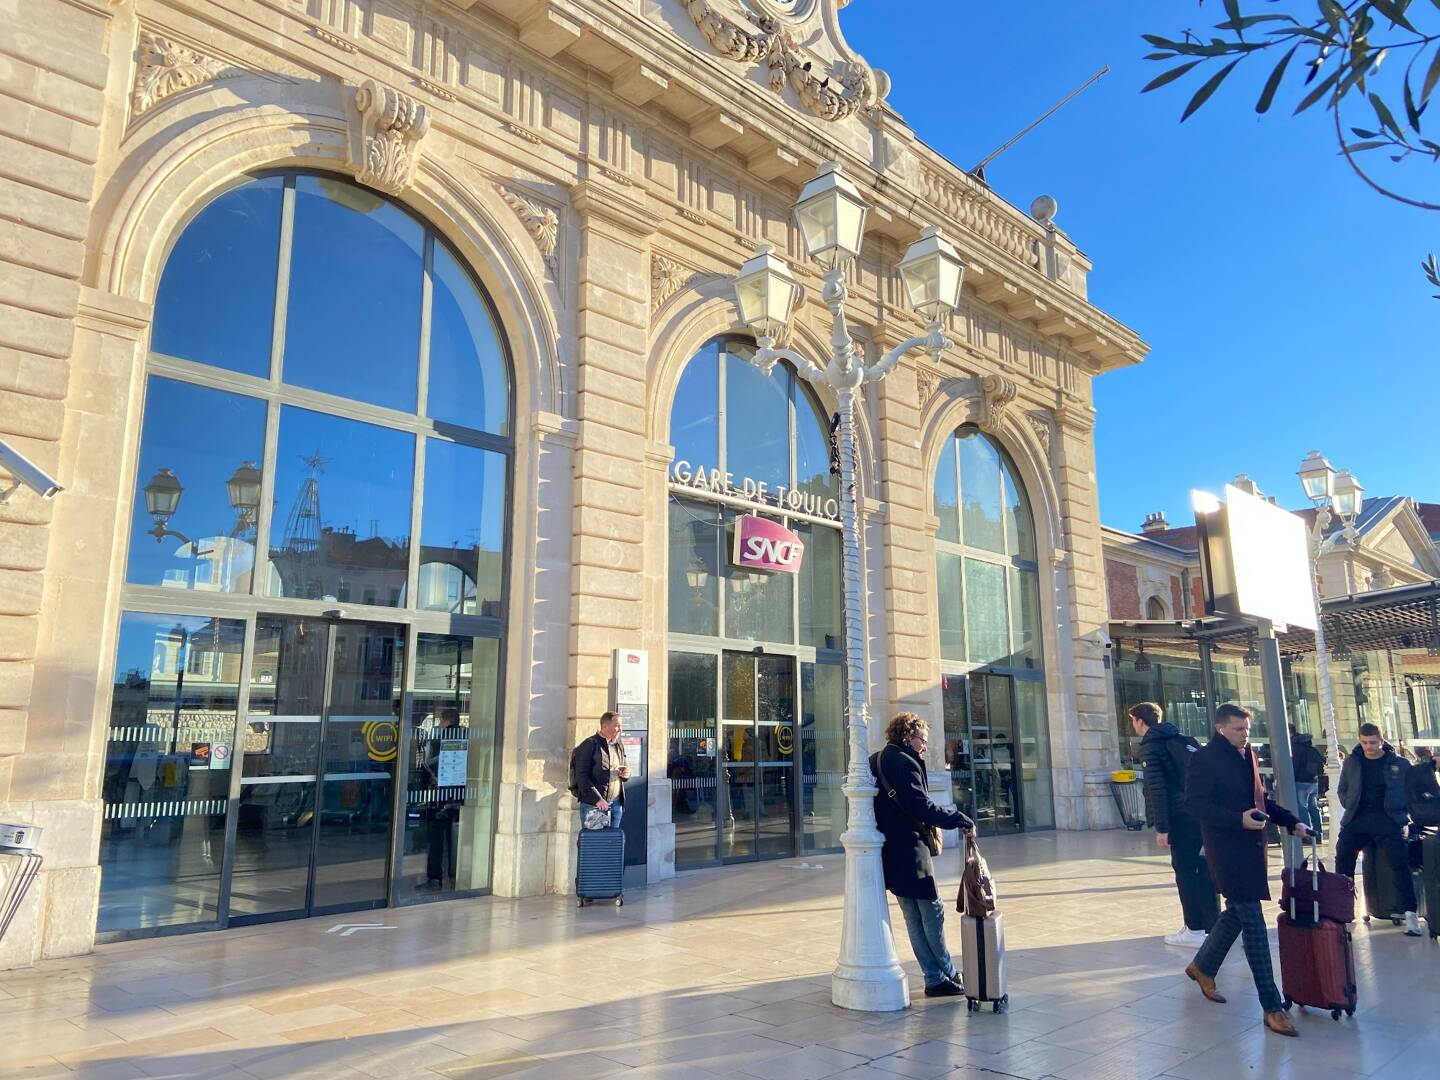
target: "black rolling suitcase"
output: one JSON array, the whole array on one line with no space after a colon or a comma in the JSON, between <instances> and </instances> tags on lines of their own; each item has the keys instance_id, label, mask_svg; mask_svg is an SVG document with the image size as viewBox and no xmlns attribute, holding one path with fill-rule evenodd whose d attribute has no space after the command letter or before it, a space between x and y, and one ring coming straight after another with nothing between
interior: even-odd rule
<instances>
[{"instance_id":1,"label":"black rolling suitcase","mask_svg":"<svg viewBox=\"0 0 1440 1080\"><path fill-rule=\"evenodd\" d=\"M1424 836L1421 842L1422 858L1419 887L1417 893L1420 909L1425 918L1430 940L1440 939L1440 832Z\"/></svg>"},{"instance_id":2,"label":"black rolling suitcase","mask_svg":"<svg viewBox=\"0 0 1440 1080\"><path fill-rule=\"evenodd\" d=\"M1367 924L1373 919L1388 919L1396 926L1403 924L1405 913L1401 906L1395 887L1393 872L1388 858L1378 845L1371 844L1362 850L1361 868L1366 911L1364 920ZM1422 890L1422 872L1414 872L1417 901Z\"/></svg>"},{"instance_id":3,"label":"black rolling suitcase","mask_svg":"<svg viewBox=\"0 0 1440 1080\"><path fill-rule=\"evenodd\" d=\"M577 904L582 907L595 901L613 901L616 907L623 906L623 877L625 854L624 833L620 828L581 829L578 840L576 888Z\"/></svg>"}]
</instances>

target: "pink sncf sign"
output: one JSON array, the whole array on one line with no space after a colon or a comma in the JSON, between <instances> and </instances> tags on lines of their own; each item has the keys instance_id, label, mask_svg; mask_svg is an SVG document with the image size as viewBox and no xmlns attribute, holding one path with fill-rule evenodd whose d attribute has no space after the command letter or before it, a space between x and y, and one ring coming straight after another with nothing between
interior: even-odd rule
<instances>
[{"instance_id":1,"label":"pink sncf sign","mask_svg":"<svg viewBox=\"0 0 1440 1080\"><path fill-rule=\"evenodd\" d=\"M735 565L751 569L791 573L799 572L804 552L804 544L797 535L772 520L753 515L738 517L735 529L732 561Z\"/></svg>"}]
</instances>

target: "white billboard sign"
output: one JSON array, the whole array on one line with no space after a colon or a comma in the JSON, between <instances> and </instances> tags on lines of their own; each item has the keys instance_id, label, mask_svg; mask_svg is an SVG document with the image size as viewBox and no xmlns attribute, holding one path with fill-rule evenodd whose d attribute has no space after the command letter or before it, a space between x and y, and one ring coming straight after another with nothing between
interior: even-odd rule
<instances>
[{"instance_id":1,"label":"white billboard sign","mask_svg":"<svg viewBox=\"0 0 1440 1080\"><path fill-rule=\"evenodd\" d=\"M1208 577L1207 590L1218 613L1268 620L1274 624L1315 630L1317 623L1305 522L1297 515L1232 485L1226 485L1224 506L1204 512L1197 502L1197 519L1204 539L1202 555Z\"/></svg>"}]
</instances>

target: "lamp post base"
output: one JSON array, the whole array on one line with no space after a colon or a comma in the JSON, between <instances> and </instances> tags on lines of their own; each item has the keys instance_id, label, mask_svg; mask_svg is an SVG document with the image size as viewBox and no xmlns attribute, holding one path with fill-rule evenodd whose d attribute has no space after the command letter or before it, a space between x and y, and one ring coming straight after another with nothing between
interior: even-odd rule
<instances>
[{"instance_id":1,"label":"lamp post base","mask_svg":"<svg viewBox=\"0 0 1440 1080\"><path fill-rule=\"evenodd\" d=\"M885 893L881 852L883 837L873 823L874 788L858 791L847 786L851 825L840 838L845 852L845 887L841 947L837 966L832 975L832 1003L841 1008L870 1012L902 1011L910 1005L909 983L896 954Z\"/></svg>"}]
</instances>

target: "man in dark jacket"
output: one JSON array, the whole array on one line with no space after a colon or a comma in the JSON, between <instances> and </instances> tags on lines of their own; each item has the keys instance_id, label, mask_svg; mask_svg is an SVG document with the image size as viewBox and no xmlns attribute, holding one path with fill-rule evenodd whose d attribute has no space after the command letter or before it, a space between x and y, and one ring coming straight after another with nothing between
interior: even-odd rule
<instances>
[{"instance_id":1,"label":"man in dark jacket","mask_svg":"<svg viewBox=\"0 0 1440 1080\"><path fill-rule=\"evenodd\" d=\"M1217 708L1215 736L1192 760L1188 778L1186 808L1199 820L1210 869L1218 889L1226 900L1226 908L1185 973L1196 982L1207 1000L1225 1003L1215 986L1215 976L1238 935L1243 937L1244 949L1256 986L1267 1030L1292 1037L1297 1034L1276 987L1262 902L1270 899L1265 832L1267 818L1303 839L1309 832L1295 815L1268 796L1261 781L1258 760L1249 743L1251 711L1232 703Z\"/></svg>"},{"instance_id":2,"label":"man in dark jacket","mask_svg":"<svg viewBox=\"0 0 1440 1080\"><path fill-rule=\"evenodd\" d=\"M609 813L609 827L620 828L624 807L624 783L629 777L623 744L620 740L621 721L618 713L607 711L601 717L598 731L576 746L571 758L572 792L580 802L580 823L583 830L585 815L592 809Z\"/></svg>"},{"instance_id":3,"label":"man in dark jacket","mask_svg":"<svg viewBox=\"0 0 1440 1080\"><path fill-rule=\"evenodd\" d=\"M1184 807L1186 781L1191 757L1199 750L1199 744L1163 718L1163 711L1156 703L1142 702L1127 710L1135 733L1142 736L1140 751L1143 765L1147 820L1155 827L1157 847L1168 848L1185 923L1180 931L1165 937L1166 944L1198 949L1219 916L1218 900L1204 857L1199 823Z\"/></svg>"},{"instance_id":4,"label":"man in dark jacket","mask_svg":"<svg viewBox=\"0 0 1440 1080\"><path fill-rule=\"evenodd\" d=\"M1325 773L1326 761L1325 754L1315 746L1311 734L1299 733L1292 723L1290 729L1296 792L1297 810L1309 828L1318 835L1322 830L1322 820L1318 801L1320 778Z\"/></svg>"},{"instance_id":5,"label":"man in dark jacket","mask_svg":"<svg viewBox=\"0 0 1440 1080\"><path fill-rule=\"evenodd\" d=\"M1424 831L1432 831L1440 826L1440 782L1437 778L1437 763L1433 749L1428 746L1416 747L1417 762L1410 770L1406 781L1405 790L1407 807L1414 825ZM1426 917L1440 918L1440 911L1431 916Z\"/></svg>"},{"instance_id":6,"label":"man in dark jacket","mask_svg":"<svg viewBox=\"0 0 1440 1080\"><path fill-rule=\"evenodd\" d=\"M1405 913L1406 935L1420 936L1414 883L1410 870L1404 830L1409 818L1405 785L1412 767L1386 743L1378 726L1370 722L1360 726L1360 742L1343 763L1337 792L1340 803L1344 809L1335 854L1337 872L1354 877L1357 857L1362 850L1384 851L1394 878L1395 893Z\"/></svg>"},{"instance_id":7,"label":"man in dark jacket","mask_svg":"<svg viewBox=\"0 0 1440 1080\"><path fill-rule=\"evenodd\" d=\"M924 752L928 742L928 725L914 713L899 713L887 727L887 745L869 759L879 790L875 800L877 826L884 837L882 860L886 889L897 897L913 950L924 975L926 997L955 996L964 992L946 945L944 935L944 907L937 894L931 855L923 834L931 826L944 830L973 831L973 822L960 811L939 806L929 798Z\"/></svg>"}]
</instances>

